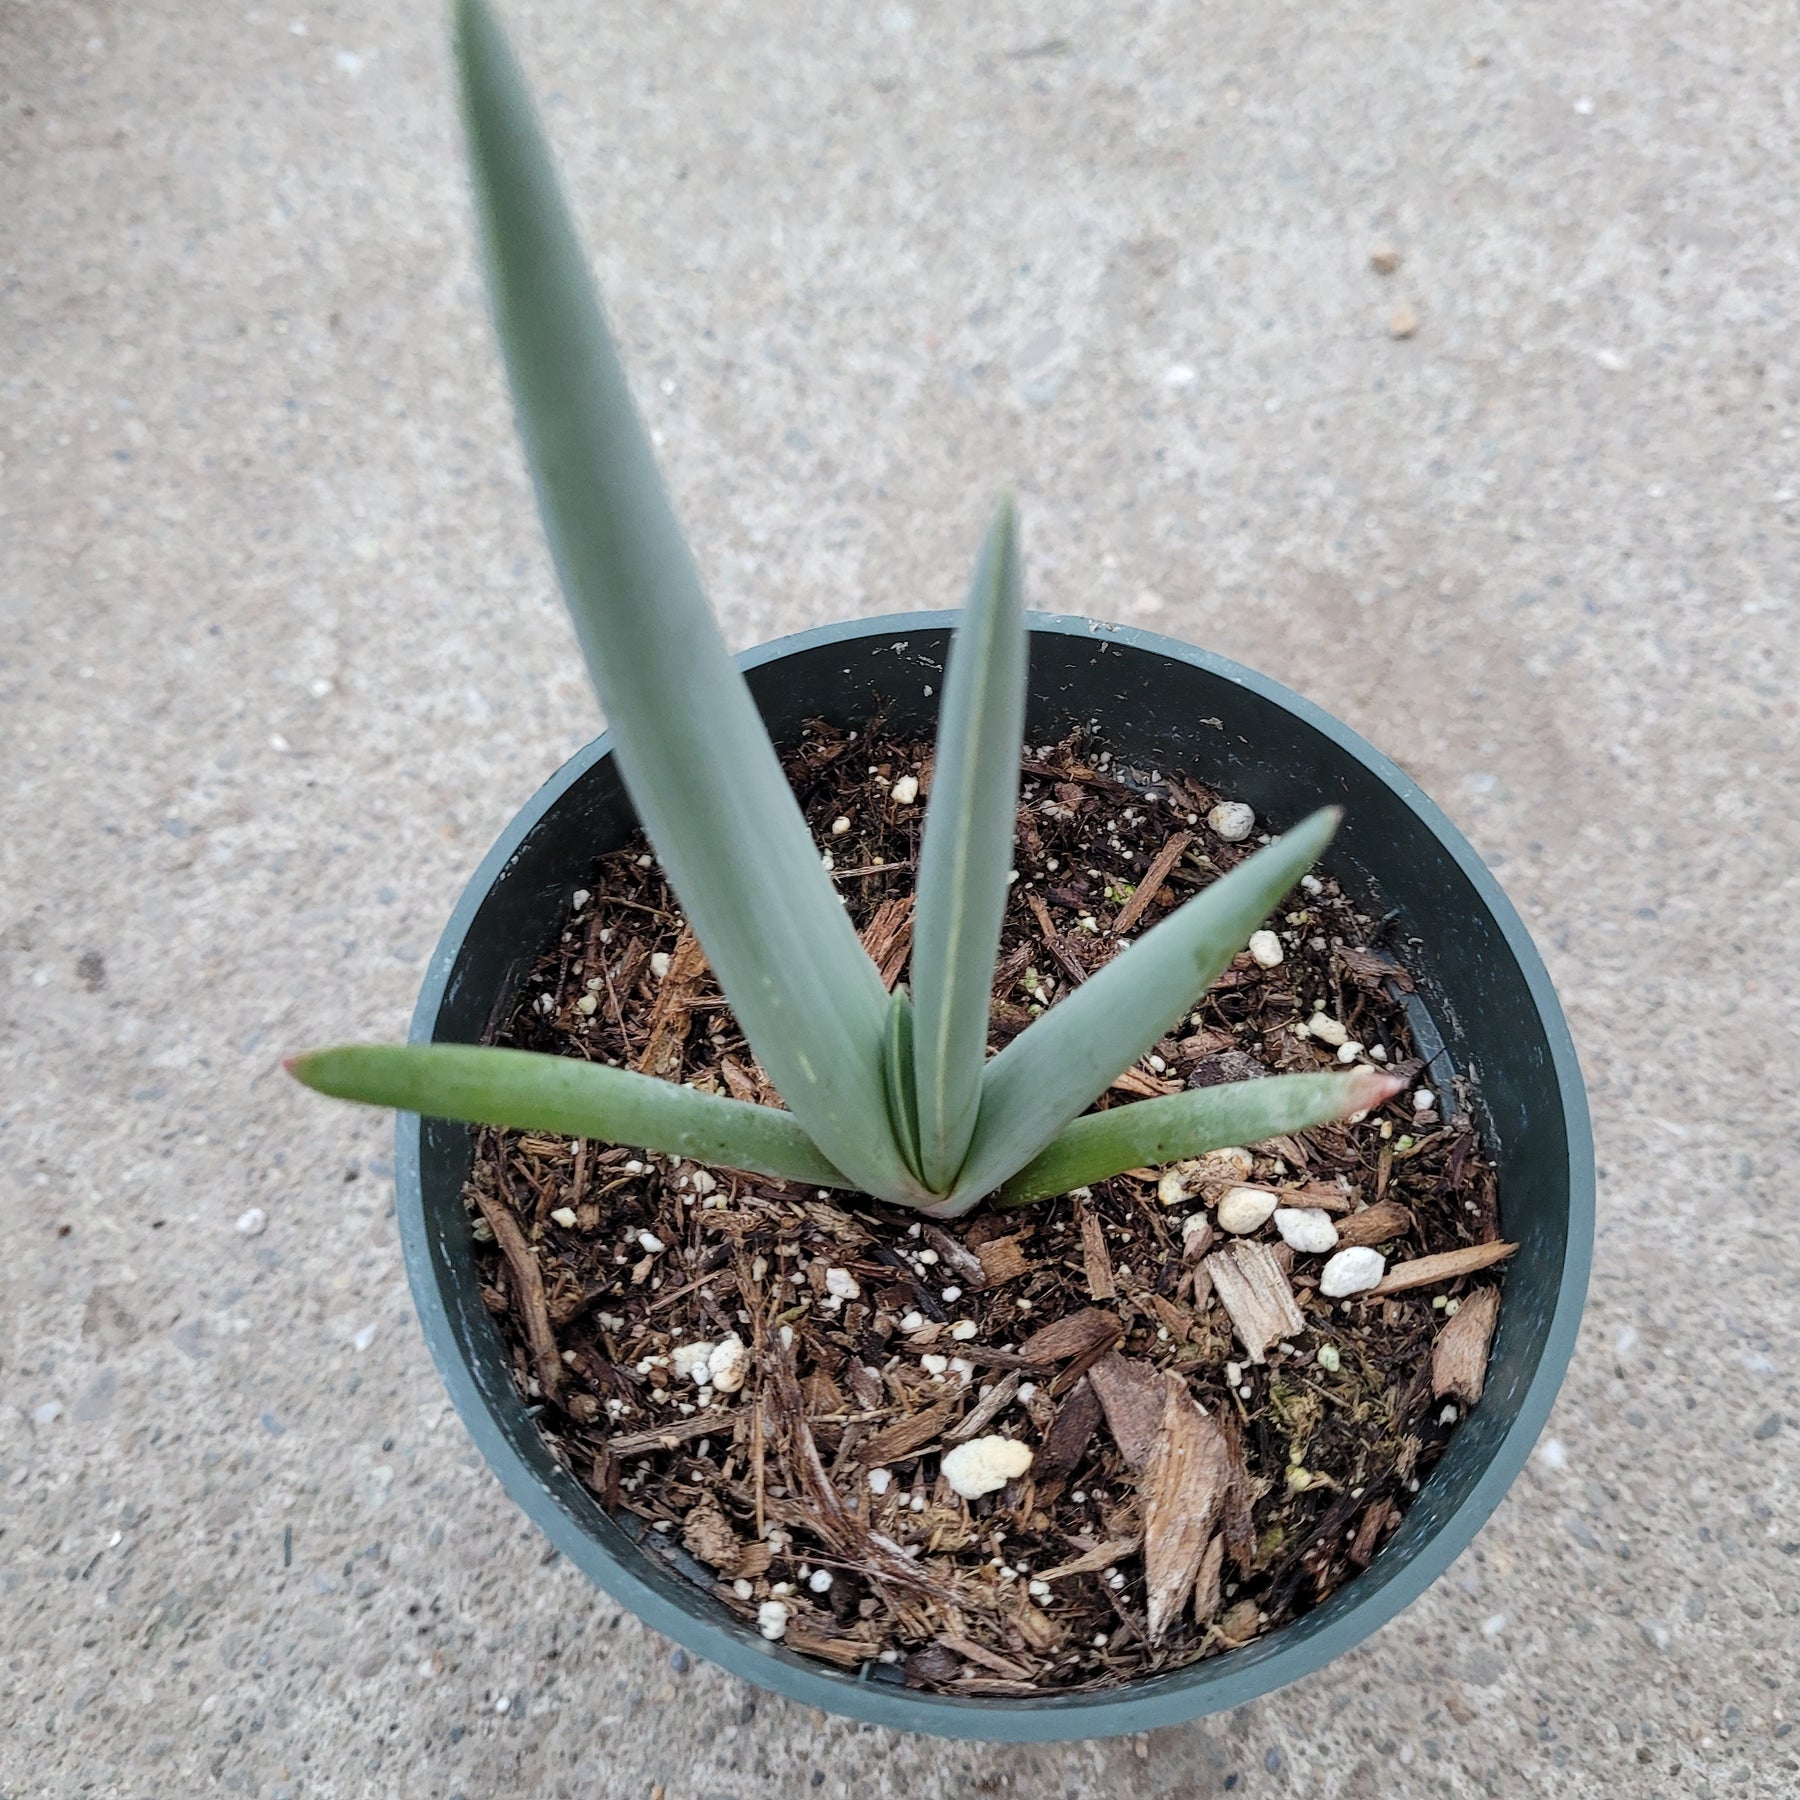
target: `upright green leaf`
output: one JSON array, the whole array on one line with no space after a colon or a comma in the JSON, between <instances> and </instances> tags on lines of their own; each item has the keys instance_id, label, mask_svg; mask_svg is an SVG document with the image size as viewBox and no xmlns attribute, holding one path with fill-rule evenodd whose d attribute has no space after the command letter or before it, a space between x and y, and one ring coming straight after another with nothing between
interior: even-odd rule
<instances>
[{"instance_id":1,"label":"upright green leaf","mask_svg":"<svg viewBox=\"0 0 1800 1800\"><path fill-rule=\"evenodd\" d=\"M1328 843L1342 815L1339 808L1322 809L1204 890L1061 1000L986 1065L982 1105L970 1156L957 1180L955 1198L972 1202L1016 1173L1179 1020Z\"/></svg>"},{"instance_id":2,"label":"upright green leaf","mask_svg":"<svg viewBox=\"0 0 1800 1800\"><path fill-rule=\"evenodd\" d=\"M1163 1165L1225 1147L1250 1145L1280 1134L1298 1132L1350 1113L1380 1105L1405 1084L1394 1076L1370 1069L1347 1073L1284 1075L1240 1081L1122 1105L1074 1119L1042 1152L1003 1185L996 1199L1001 1206L1015 1206L1104 1180L1129 1169Z\"/></svg>"},{"instance_id":3,"label":"upright green leaf","mask_svg":"<svg viewBox=\"0 0 1800 1800\"><path fill-rule=\"evenodd\" d=\"M912 1171L919 1173L919 1130L914 1071L914 1012L907 988L900 984L891 996L884 1068L890 1120L896 1138Z\"/></svg>"},{"instance_id":4,"label":"upright green leaf","mask_svg":"<svg viewBox=\"0 0 1800 1800\"><path fill-rule=\"evenodd\" d=\"M940 715L930 801L919 862L911 968L915 1010L914 1048L921 1176L934 1193L948 1192L969 1150L980 1105L992 983L1012 863L1026 692L1027 651L1014 506L1008 497L995 510L951 649Z\"/></svg>"},{"instance_id":5,"label":"upright green leaf","mask_svg":"<svg viewBox=\"0 0 1800 1800\"><path fill-rule=\"evenodd\" d=\"M921 1197L888 1128L881 1066L888 996L839 904L741 675L734 669L636 413L518 68L484 0L457 0L457 39L464 111L495 319L549 543L634 804L757 1056L793 1112L828 1157L868 1191L896 1201Z\"/></svg>"},{"instance_id":6,"label":"upright green leaf","mask_svg":"<svg viewBox=\"0 0 1800 1800\"><path fill-rule=\"evenodd\" d=\"M401 1046L349 1045L309 1052L292 1060L287 1067L304 1085L331 1096L462 1122L552 1132L648 1149L779 1179L840 1188L851 1185L818 1150L791 1113L703 1093L679 1084L575 1058L489 1047L440 1044Z\"/></svg>"}]
</instances>

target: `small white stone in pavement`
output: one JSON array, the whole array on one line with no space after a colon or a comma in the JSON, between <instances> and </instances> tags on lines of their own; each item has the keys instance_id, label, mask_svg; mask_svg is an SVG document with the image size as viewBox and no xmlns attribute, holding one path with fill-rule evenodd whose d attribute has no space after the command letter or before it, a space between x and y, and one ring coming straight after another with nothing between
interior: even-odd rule
<instances>
[{"instance_id":1,"label":"small white stone in pavement","mask_svg":"<svg viewBox=\"0 0 1800 1800\"><path fill-rule=\"evenodd\" d=\"M826 1269L825 1280L827 1292L838 1299L847 1301L859 1298L861 1292L860 1285L850 1271L839 1266Z\"/></svg>"},{"instance_id":2,"label":"small white stone in pavement","mask_svg":"<svg viewBox=\"0 0 1800 1800\"><path fill-rule=\"evenodd\" d=\"M1320 1278L1320 1292L1329 1298L1342 1298L1366 1291L1376 1286L1385 1274L1385 1259L1378 1251L1366 1246L1355 1246L1337 1251L1325 1265Z\"/></svg>"},{"instance_id":3,"label":"small white stone in pavement","mask_svg":"<svg viewBox=\"0 0 1800 1800\"><path fill-rule=\"evenodd\" d=\"M261 1235L267 1226L267 1214L261 1207L251 1207L242 1213L236 1221L236 1229L240 1234L250 1237Z\"/></svg>"},{"instance_id":4,"label":"small white stone in pavement","mask_svg":"<svg viewBox=\"0 0 1800 1800\"><path fill-rule=\"evenodd\" d=\"M1309 1035L1333 1047L1343 1046L1348 1040L1348 1032L1343 1024L1321 1012L1317 1012L1306 1022Z\"/></svg>"},{"instance_id":5,"label":"small white stone in pavement","mask_svg":"<svg viewBox=\"0 0 1800 1800\"><path fill-rule=\"evenodd\" d=\"M1315 1255L1327 1254L1337 1247L1338 1232L1331 1218L1323 1209L1278 1207L1273 1214L1276 1229L1284 1241L1297 1252Z\"/></svg>"},{"instance_id":6,"label":"small white stone in pavement","mask_svg":"<svg viewBox=\"0 0 1800 1800\"><path fill-rule=\"evenodd\" d=\"M759 1633L768 1641L778 1641L785 1636L789 1618L789 1608L780 1601L771 1600L763 1603L758 1607L757 1620Z\"/></svg>"},{"instance_id":7,"label":"small white stone in pavement","mask_svg":"<svg viewBox=\"0 0 1800 1800\"><path fill-rule=\"evenodd\" d=\"M1241 842L1250 836L1255 827L1256 817L1252 808L1243 802L1222 802L1210 810L1207 816L1207 823L1217 836L1228 842Z\"/></svg>"},{"instance_id":8,"label":"small white stone in pavement","mask_svg":"<svg viewBox=\"0 0 1800 1800\"><path fill-rule=\"evenodd\" d=\"M902 776L895 781L890 791L891 796L895 803L901 805L911 805L916 801L920 784L915 776L908 774Z\"/></svg>"},{"instance_id":9,"label":"small white stone in pavement","mask_svg":"<svg viewBox=\"0 0 1800 1800\"><path fill-rule=\"evenodd\" d=\"M1278 1198L1272 1191L1254 1186L1236 1186L1225 1194L1218 1204L1216 1217L1219 1228L1223 1231L1240 1235L1255 1231L1268 1221L1277 1210Z\"/></svg>"},{"instance_id":10,"label":"small white stone in pavement","mask_svg":"<svg viewBox=\"0 0 1800 1800\"><path fill-rule=\"evenodd\" d=\"M973 1499L997 1490L1029 1469L1034 1456L1031 1448L1024 1443L996 1435L978 1438L958 1445L944 1455L940 1464L941 1473L954 1491L964 1499Z\"/></svg>"},{"instance_id":11,"label":"small white stone in pavement","mask_svg":"<svg viewBox=\"0 0 1800 1800\"><path fill-rule=\"evenodd\" d=\"M1273 968L1281 965L1284 959L1284 952L1278 935L1273 930L1263 929L1252 934L1248 943L1249 953L1258 965L1265 968Z\"/></svg>"}]
</instances>

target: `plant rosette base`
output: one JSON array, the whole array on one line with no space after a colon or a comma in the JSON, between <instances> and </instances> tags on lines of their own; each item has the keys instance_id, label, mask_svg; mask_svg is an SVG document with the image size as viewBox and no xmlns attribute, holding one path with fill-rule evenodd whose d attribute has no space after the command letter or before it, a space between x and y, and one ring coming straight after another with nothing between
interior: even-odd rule
<instances>
[{"instance_id":1,"label":"plant rosette base","mask_svg":"<svg viewBox=\"0 0 1800 1800\"><path fill-rule=\"evenodd\" d=\"M1085 726L1157 796L1135 807L1107 775L1093 785L1126 820L1110 867L1093 840L1075 872L1039 845L1004 950L995 1029L1030 1017L1160 904L1126 878L1148 861L1167 902L1238 853L1190 812L1183 774L1284 824L1319 798L1343 800L1348 820L1316 898L1293 897L1281 966L1247 954L1157 1060L1128 1073L1113 1103L1252 1069L1226 1065L1250 1042L1291 1068L1330 1065L1343 1015L1417 1081L1382 1120L1330 1131L1312 1169L1261 1150L1243 1186L1278 1191L1284 1211L1236 1236L1220 1228L1244 1197L1123 1177L1088 1197L995 1214L986 1206L944 1232L851 1195L817 1196L604 1148L480 1133L478 1229L462 1199L473 1147L465 1127L401 1119L399 1203L409 1271L434 1355L485 1456L562 1551L651 1625L752 1680L820 1706L903 1728L990 1738L1074 1737L1144 1729L1236 1704L1317 1666L1373 1630L1454 1557L1518 1470L1560 1378L1581 1306L1592 1205L1584 1104L1567 1033L1523 928L1469 848L1385 758L1277 685L1186 647L1081 621L1034 620L1030 744ZM546 785L479 871L438 949L415 1022L414 1041L477 1041L512 1019L523 1047L573 1050L617 1021L642 1064L734 1090L754 1069L671 916L644 917L636 1002L555 972L621 964L582 938L667 897L653 868L641 894L570 895L635 829L603 738ZM918 616L808 634L742 659L775 739L791 752L814 717L848 730L928 737L949 620ZM848 883L877 890L852 909L878 962L904 958L905 805L872 830L868 753L825 732L813 825ZM1134 1442L1127 1384L1174 1366L1252 1479L1256 1541L1228 1531L1232 1493ZM1447 1271L1396 1297L1324 1298L1321 1213L1350 1241L1376 1231L1393 1269L1498 1235L1520 1246L1506 1271ZM986 1404L978 1429L1034 1446L1039 1470L967 1499L939 1473L954 1433ZM1305 1305L1308 1325L1247 1354L1238 1266L1254 1254ZM1471 1298L1458 1336L1485 1341L1500 1276L1506 1287L1483 1397L1464 1423L1455 1368L1434 1368L1431 1347ZM822 1502L914 1557L920 1584L904 1637L906 1570L872 1573L841 1534L807 1532L805 1506ZM727 1339L735 1328L761 1352L741 1394L686 1382L678 1345ZM1333 1405L1392 1380L1412 1443L1347 1440ZM477 1246L501 1207L533 1237L540 1292L509 1276L508 1245ZM1027 751L1027 779L1054 837L1083 796ZM1216 1489L1216 1514L1190 1555L1161 1516ZM1028 1365L1019 1352L1110 1315L1113 1331ZM753 1447L772 1552L745 1557ZM838 1487L813 1496L792 1435L799 1419ZM1357 951L1357 914L1400 951L1407 977ZM1178 1610L1202 1590L1202 1625L1156 1616L1179 1583ZM590 1380L610 1350L628 1359L631 1385ZM1202 1256L1184 1258L1183 1220L1214 1228ZM990 1245L1026 1270L974 1274ZM1457 1094L1469 1096L1475 1130L1443 1124ZM1078 1462L1059 1469L1070 1435L1086 1413ZM680 1445L646 1454L636 1435L661 1431ZM1456 1020L1503 1024L1465 1041Z\"/></svg>"}]
</instances>

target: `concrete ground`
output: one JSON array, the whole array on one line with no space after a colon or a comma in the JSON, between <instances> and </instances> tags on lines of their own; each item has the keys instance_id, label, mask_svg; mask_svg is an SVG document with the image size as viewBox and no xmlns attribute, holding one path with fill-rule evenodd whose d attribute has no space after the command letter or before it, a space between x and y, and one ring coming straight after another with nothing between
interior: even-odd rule
<instances>
[{"instance_id":1,"label":"concrete ground","mask_svg":"<svg viewBox=\"0 0 1800 1800\"><path fill-rule=\"evenodd\" d=\"M1568 1006L1592 1083L1603 1178L1593 1295L1574 1370L1533 1467L1453 1574L1355 1655L1241 1712L1137 1740L1020 1751L897 1738L775 1701L677 1655L544 1554L450 1417L413 1320L394 1242L387 1123L299 1093L275 1059L308 1042L401 1033L429 945L492 834L596 722L524 487L476 279L437 6L11 0L0 7L0 1219L0 1794L26 1796L893 1796L1791 1795L1799 1785L1800 1496L1793 1201L1796 910L1796 41L1785 11L1733 0L1588 4L996 4L511 6L701 558L735 643L830 619L955 600L992 492L1019 484L1037 604L1148 623L1228 652L1301 688L1395 754L1471 833L1533 926Z\"/></svg>"}]
</instances>

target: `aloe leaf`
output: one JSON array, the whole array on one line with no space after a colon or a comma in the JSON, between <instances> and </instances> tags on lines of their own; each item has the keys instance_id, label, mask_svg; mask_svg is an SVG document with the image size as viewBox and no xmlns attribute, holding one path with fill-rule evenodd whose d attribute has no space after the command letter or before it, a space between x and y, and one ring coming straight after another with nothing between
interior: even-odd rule
<instances>
[{"instance_id":1,"label":"aloe leaf","mask_svg":"<svg viewBox=\"0 0 1800 1800\"><path fill-rule=\"evenodd\" d=\"M1103 1180L1135 1167L1156 1167L1221 1148L1253 1144L1273 1136L1301 1131L1344 1115L1380 1105L1404 1085L1397 1077L1371 1069L1348 1073L1273 1076L1211 1087L1123 1105L1077 1118L999 1190L998 1205L1017 1206Z\"/></svg>"},{"instance_id":2,"label":"aloe leaf","mask_svg":"<svg viewBox=\"0 0 1800 1800\"><path fill-rule=\"evenodd\" d=\"M888 996L837 899L742 677L734 668L635 410L524 83L500 29L483 0L457 0L457 43L464 113L494 316L514 393L518 422L553 558L637 811L758 1059L805 1130L832 1161L869 1192L898 1201L922 1197L888 1129L881 1062Z\"/></svg>"},{"instance_id":3,"label":"aloe leaf","mask_svg":"<svg viewBox=\"0 0 1800 1800\"><path fill-rule=\"evenodd\" d=\"M1116 1078L1176 1023L1327 845L1341 817L1341 808L1320 810L1216 881L1057 1003L986 1066L981 1111L969 1158L957 1180L954 1201L978 1198L1021 1170Z\"/></svg>"},{"instance_id":4,"label":"aloe leaf","mask_svg":"<svg viewBox=\"0 0 1800 1800\"><path fill-rule=\"evenodd\" d=\"M401 1046L351 1045L311 1051L285 1065L302 1084L330 1096L463 1122L549 1132L638 1147L779 1179L840 1188L851 1185L820 1152L791 1113L705 1093L675 1083L580 1059L492 1047L442 1044Z\"/></svg>"},{"instance_id":5,"label":"aloe leaf","mask_svg":"<svg viewBox=\"0 0 1800 1800\"><path fill-rule=\"evenodd\" d=\"M885 1071L890 1119L896 1139L914 1172L919 1172L919 1127L914 1080L914 1011L907 989L902 985L895 988L891 999L885 1061Z\"/></svg>"},{"instance_id":6,"label":"aloe leaf","mask_svg":"<svg viewBox=\"0 0 1800 1800\"><path fill-rule=\"evenodd\" d=\"M920 857L911 966L915 1013L914 1049L921 1176L933 1192L948 1192L968 1152L981 1102L991 988L1012 866L1026 691L1027 650L1014 508L1009 497L998 506L980 554L965 609L951 648L938 730L931 794Z\"/></svg>"}]
</instances>

